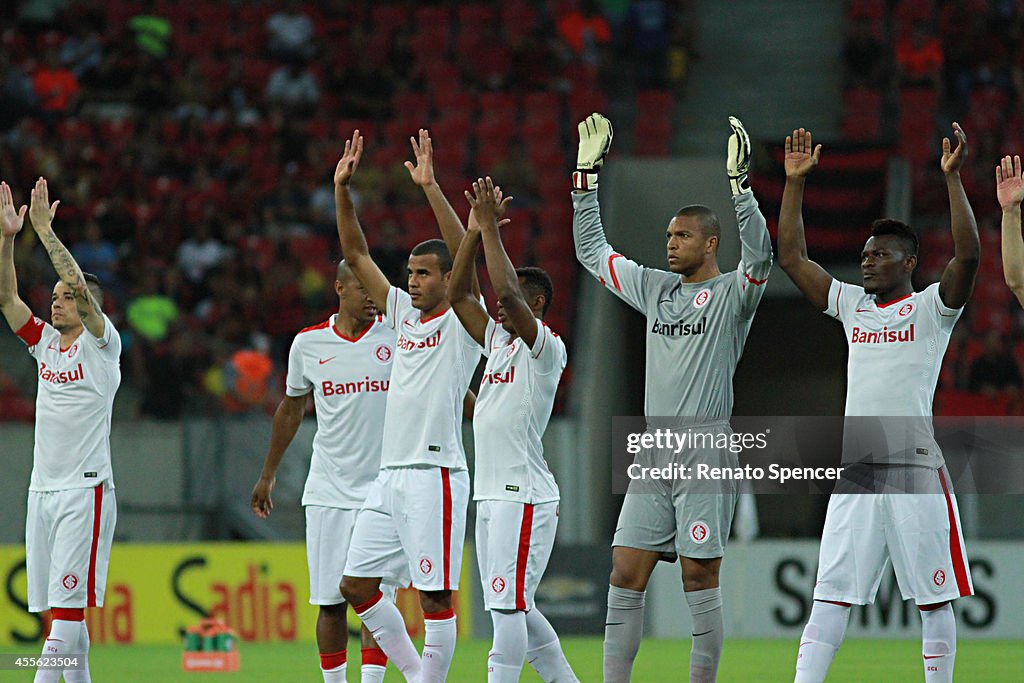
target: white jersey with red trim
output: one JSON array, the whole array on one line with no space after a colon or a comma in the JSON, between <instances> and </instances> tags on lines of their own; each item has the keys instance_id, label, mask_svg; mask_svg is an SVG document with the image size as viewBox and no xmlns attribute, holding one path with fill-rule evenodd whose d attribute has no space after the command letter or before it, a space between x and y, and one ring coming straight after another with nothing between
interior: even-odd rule
<instances>
[{"instance_id":1,"label":"white jersey with red trim","mask_svg":"<svg viewBox=\"0 0 1024 683\"><path fill-rule=\"evenodd\" d=\"M317 422L317 431L313 441L313 452L301 504L340 508L360 508L379 470L385 411L394 356L395 333L378 318L356 338L345 337L335 328L336 314L327 321L301 331L295 338L290 351L287 378L287 395L295 397L313 393Z\"/></svg>"},{"instance_id":2,"label":"white jersey with red trim","mask_svg":"<svg viewBox=\"0 0 1024 683\"><path fill-rule=\"evenodd\" d=\"M474 479L474 500L501 500L533 504L540 504L559 500L558 488L544 458L542 437L549 421L559 380L567 362L566 348L560 337L541 321L537 320L537 335L532 349L520 338L514 338L496 321L490 319L486 329L484 351L487 360L481 382L473 419L475 448Z\"/></svg>"},{"instance_id":3,"label":"white jersey with red trim","mask_svg":"<svg viewBox=\"0 0 1024 683\"><path fill-rule=\"evenodd\" d=\"M109 319L104 315L104 336L96 339L87 329L66 349L60 347L61 334L49 324L33 316L16 334L27 346L38 366L38 392L36 402L34 461L29 491L52 491L80 488L92 488L106 481L112 482L110 435L113 401L121 380L119 360L122 346L119 334Z\"/></svg>"},{"instance_id":4,"label":"white jersey with red trim","mask_svg":"<svg viewBox=\"0 0 1024 683\"><path fill-rule=\"evenodd\" d=\"M940 468L944 462L934 441L931 417L934 395L943 358L953 328L964 309L950 309L941 300L938 283L891 302L880 304L860 286L832 280L825 313L840 320L844 326L849 350L846 416L890 417L877 422L890 438L887 457L870 460L892 464L913 464ZM872 428L866 421L858 437L863 438Z\"/></svg>"},{"instance_id":5,"label":"white jersey with red trim","mask_svg":"<svg viewBox=\"0 0 1024 683\"><path fill-rule=\"evenodd\" d=\"M752 193L747 191L733 198L739 227L741 259L737 269L703 282L686 283L675 273L644 267L618 253L607 243L601 222L597 192L573 192L574 215L573 230L577 259L603 286L647 317L645 415L714 418L730 418L734 400L732 379L772 265L772 250L766 222Z\"/></svg>"},{"instance_id":6,"label":"white jersey with red trim","mask_svg":"<svg viewBox=\"0 0 1024 683\"><path fill-rule=\"evenodd\" d=\"M451 308L426 319L421 319L421 311L413 307L409 293L392 286L387 297L385 321L397 334L395 359L386 411L381 464L382 468L424 465L466 470L466 458L462 442L463 401L480 355L480 347L465 330Z\"/></svg>"}]
</instances>

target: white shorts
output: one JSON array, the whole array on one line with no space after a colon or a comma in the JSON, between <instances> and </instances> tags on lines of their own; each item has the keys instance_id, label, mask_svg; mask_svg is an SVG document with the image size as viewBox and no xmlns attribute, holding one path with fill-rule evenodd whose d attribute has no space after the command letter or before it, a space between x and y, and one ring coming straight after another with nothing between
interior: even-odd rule
<instances>
[{"instance_id":1,"label":"white shorts","mask_svg":"<svg viewBox=\"0 0 1024 683\"><path fill-rule=\"evenodd\" d=\"M414 588L427 591L458 590L469 495L469 477L466 471L431 466L383 468L370 487L366 500L357 518L346 563L345 575L358 578L377 578L386 576L399 560L406 563Z\"/></svg>"},{"instance_id":2,"label":"white shorts","mask_svg":"<svg viewBox=\"0 0 1024 683\"><path fill-rule=\"evenodd\" d=\"M973 595L973 587L955 497L947 485L948 477L944 469L933 470L936 494L834 494L830 497L820 550L814 599L858 604L872 604L882 579L891 560L902 596L921 606Z\"/></svg>"},{"instance_id":3,"label":"white shorts","mask_svg":"<svg viewBox=\"0 0 1024 683\"><path fill-rule=\"evenodd\" d=\"M359 510L345 509L313 505L306 505L305 509L306 523L306 547L310 581L310 605L337 605L345 602L340 590L340 584L344 571L353 529ZM408 570L405 561L394 562L390 570L382 577L385 584L391 586L391 591L381 589L393 599L395 588L408 586L409 582Z\"/></svg>"},{"instance_id":4,"label":"white shorts","mask_svg":"<svg viewBox=\"0 0 1024 683\"><path fill-rule=\"evenodd\" d=\"M29 612L41 612L51 608L82 608L103 606L110 553L116 521L116 501L113 484L105 482L94 487L43 492L29 491L26 525L26 553Z\"/></svg>"},{"instance_id":5,"label":"white shorts","mask_svg":"<svg viewBox=\"0 0 1024 683\"><path fill-rule=\"evenodd\" d=\"M483 500L477 504L476 535L476 546L483 591L485 609L528 611L533 609L536 590L549 561L555 538L558 514L558 501L534 505L502 500Z\"/></svg>"}]
</instances>

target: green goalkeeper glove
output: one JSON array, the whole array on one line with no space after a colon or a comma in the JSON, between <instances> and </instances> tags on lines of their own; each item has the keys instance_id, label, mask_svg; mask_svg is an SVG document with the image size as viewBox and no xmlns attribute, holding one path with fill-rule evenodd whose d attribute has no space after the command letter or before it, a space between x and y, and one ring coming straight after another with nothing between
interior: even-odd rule
<instances>
[{"instance_id":1,"label":"green goalkeeper glove","mask_svg":"<svg viewBox=\"0 0 1024 683\"><path fill-rule=\"evenodd\" d=\"M751 191L748 184L748 175L751 151L751 146L749 136L745 130L741 121L730 115L729 120L733 132L728 142L727 171L733 196Z\"/></svg>"},{"instance_id":2,"label":"green goalkeeper glove","mask_svg":"<svg viewBox=\"0 0 1024 683\"><path fill-rule=\"evenodd\" d=\"M577 190L596 190L598 185L598 173L609 150L613 136L613 130L611 122L600 113L594 113L578 124L579 138L579 144L576 170L573 174L573 187Z\"/></svg>"}]
</instances>

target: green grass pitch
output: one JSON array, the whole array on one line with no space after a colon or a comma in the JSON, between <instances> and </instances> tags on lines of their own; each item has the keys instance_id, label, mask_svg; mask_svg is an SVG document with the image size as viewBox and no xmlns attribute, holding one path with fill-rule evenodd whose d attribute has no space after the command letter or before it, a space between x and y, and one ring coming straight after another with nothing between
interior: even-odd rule
<instances>
[{"instance_id":1,"label":"green grass pitch","mask_svg":"<svg viewBox=\"0 0 1024 683\"><path fill-rule=\"evenodd\" d=\"M192 681L199 683L231 681L287 683L303 681L322 681L313 643L242 644L240 672L228 674L183 673L180 668L181 648L170 646L94 646L90 655L92 675L94 681L163 683L173 681ZM919 642L908 640L849 640L844 644L833 665L828 683L901 682L924 681ZM728 640L725 647L718 680L722 683L792 681L797 642L793 640ZM959 683L1024 680L1024 644L1012 641L961 641L958 646L955 680ZM634 670L633 683L662 683L687 680L689 641L644 640ZM566 654L582 683L601 682L601 638L565 637L562 642ZM485 664L490 643L482 640L460 640L449 678L452 683L486 681ZM355 657L348 674L348 681L358 681L358 643L353 639L349 650ZM402 677L390 666L386 682L401 683ZM32 680L28 672L8 678L0 672L1 680ZM540 680L531 670L524 673L522 681L536 682Z\"/></svg>"}]
</instances>

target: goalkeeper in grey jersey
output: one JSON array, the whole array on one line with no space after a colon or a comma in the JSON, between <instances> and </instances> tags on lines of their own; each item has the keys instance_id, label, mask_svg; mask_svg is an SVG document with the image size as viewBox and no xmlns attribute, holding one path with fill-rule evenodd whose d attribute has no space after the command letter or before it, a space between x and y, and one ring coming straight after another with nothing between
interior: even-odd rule
<instances>
[{"instance_id":1,"label":"goalkeeper in grey jersey","mask_svg":"<svg viewBox=\"0 0 1024 683\"><path fill-rule=\"evenodd\" d=\"M657 417L674 417L666 425L699 423L704 431L728 431L733 402L732 379L773 261L767 224L747 183L750 152L749 138L739 120L732 117L727 167L742 243L741 262L735 271L722 274L716 261L721 229L716 215L704 205L684 206L670 222L666 231L668 271L644 267L618 253L606 240L600 217L597 194L598 174L612 140L612 126L606 118L595 113L579 124L580 142L577 171L573 176L574 237L578 259L605 287L647 317L645 414L651 427ZM604 649L604 683L627 682L641 639L645 590L654 567L664 555L680 556L685 594L693 617L690 682L715 681L723 637L719 569L738 494L726 488L723 494L686 493L681 482L664 481L661 487L645 484L643 493L627 493L615 532ZM702 449L682 455L718 466L736 465L736 457L727 450ZM646 452L636 457L650 461L663 455Z\"/></svg>"}]
</instances>

